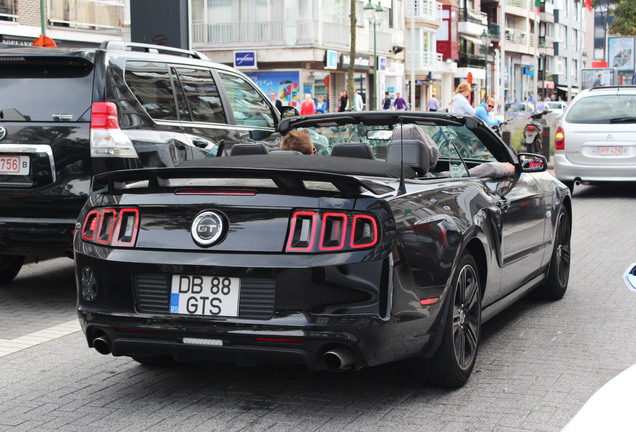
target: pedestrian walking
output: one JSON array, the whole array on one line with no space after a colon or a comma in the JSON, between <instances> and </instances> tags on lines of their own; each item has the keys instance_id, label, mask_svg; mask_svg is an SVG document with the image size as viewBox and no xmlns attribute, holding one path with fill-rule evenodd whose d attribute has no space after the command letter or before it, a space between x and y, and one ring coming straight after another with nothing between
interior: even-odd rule
<instances>
[{"instance_id":1,"label":"pedestrian walking","mask_svg":"<svg viewBox=\"0 0 636 432\"><path fill-rule=\"evenodd\" d=\"M454 113L460 114L464 114L475 115L475 110L471 105L469 99L471 91L470 84L464 82L459 84L454 93L451 99L451 106Z\"/></svg>"},{"instance_id":2,"label":"pedestrian walking","mask_svg":"<svg viewBox=\"0 0 636 432\"><path fill-rule=\"evenodd\" d=\"M310 115L315 114L315 104L312 98L311 99L311 94L307 93L306 95L305 93L305 99L301 106L300 114L303 115Z\"/></svg>"},{"instance_id":3,"label":"pedestrian walking","mask_svg":"<svg viewBox=\"0 0 636 432\"><path fill-rule=\"evenodd\" d=\"M362 96L358 93L358 89L354 89L354 107L355 111L362 111L363 109L364 104L363 103Z\"/></svg>"},{"instance_id":4,"label":"pedestrian walking","mask_svg":"<svg viewBox=\"0 0 636 432\"><path fill-rule=\"evenodd\" d=\"M325 113L326 111L326 103L323 98L322 96L319 96L315 106L315 112L318 113Z\"/></svg>"},{"instance_id":5,"label":"pedestrian walking","mask_svg":"<svg viewBox=\"0 0 636 432\"><path fill-rule=\"evenodd\" d=\"M400 96L400 92L396 92L396 98L394 102L394 106L396 110L400 111L404 111L409 109L408 105L405 100L405 99Z\"/></svg>"},{"instance_id":6,"label":"pedestrian walking","mask_svg":"<svg viewBox=\"0 0 636 432\"><path fill-rule=\"evenodd\" d=\"M385 96L382 103L383 105L383 110L391 110L392 108L392 102L389 92L385 92Z\"/></svg>"},{"instance_id":7,"label":"pedestrian walking","mask_svg":"<svg viewBox=\"0 0 636 432\"><path fill-rule=\"evenodd\" d=\"M341 93L340 98L338 110L339 112L343 112L347 110L348 108L349 99L347 90L343 90Z\"/></svg>"},{"instance_id":8,"label":"pedestrian walking","mask_svg":"<svg viewBox=\"0 0 636 432\"><path fill-rule=\"evenodd\" d=\"M430 111L434 112L438 110L439 108L439 102L436 97L435 93L434 92L429 100L428 99L427 106L427 110Z\"/></svg>"},{"instance_id":9,"label":"pedestrian walking","mask_svg":"<svg viewBox=\"0 0 636 432\"><path fill-rule=\"evenodd\" d=\"M271 92L270 97L272 102L279 111L280 111L283 105L281 100L277 98L277 96L275 92Z\"/></svg>"}]
</instances>

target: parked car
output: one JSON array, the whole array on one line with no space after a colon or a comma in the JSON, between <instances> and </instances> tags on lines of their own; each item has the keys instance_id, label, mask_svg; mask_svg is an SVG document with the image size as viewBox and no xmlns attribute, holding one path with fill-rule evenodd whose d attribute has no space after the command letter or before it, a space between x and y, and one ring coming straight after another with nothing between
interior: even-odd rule
<instances>
[{"instance_id":1,"label":"parked car","mask_svg":"<svg viewBox=\"0 0 636 432\"><path fill-rule=\"evenodd\" d=\"M555 117L559 117L564 113L567 108L567 104L565 102L561 101L549 101L544 103L544 108L551 111L551 112Z\"/></svg>"},{"instance_id":2,"label":"parked car","mask_svg":"<svg viewBox=\"0 0 636 432\"><path fill-rule=\"evenodd\" d=\"M332 154L309 156L282 151L268 152L265 146L244 145L256 154L189 161L177 167L122 171L96 175L91 195L78 218L74 242L79 318L89 346L101 353L131 357L144 364L200 360L233 361L243 365L266 361L302 363L314 370L358 368L406 359L415 379L446 387L461 387L471 375L480 342L482 323L530 291L553 301L563 296L568 284L570 264L571 199L568 189L548 172L545 156L514 153L480 118L453 114L384 112L337 113L284 119L277 128L283 135L294 129L308 129L328 140ZM442 154L432 138L441 128L450 140ZM503 167L504 177L476 177L476 171ZM503 162L513 163L514 173Z\"/></svg>"},{"instance_id":3,"label":"parked car","mask_svg":"<svg viewBox=\"0 0 636 432\"><path fill-rule=\"evenodd\" d=\"M523 119L527 118L534 110L532 104L524 102L507 102L504 106L504 120L521 118Z\"/></svg>"},{"instance_id":4,"label":"parked car","mask_svg":"<svg viewBox=\"0 0 636 432\"><path fill-rule=\"evenodd\" d=\"M575 183L594 183L624 181L636 181L636 143L633 138L636 131L636 87L632 86L611 87L607 86L584 90L575 98L561 120L555 135L555 146L554 165L556 177L573 190Z\"/></svg>"},{"instance_id":5,"label":"parked car","mask_svg":"<svg viewBox=\"0 0 636 432\"><path fill-rule=\"evenodd\" d=\"M57 49L30 47L0 49L0 228L0 284L10 282L19 271L25 256L45 258L71 254L74 223L88 195L91 175L116 169L175 166L183 161L219 155L237 142L243 142L250 132L273 132L280 119L280 114L265 95L241 72L213 62L197 52L154 46L110 41L103 43L99 49ZM272 146L277 145L276 135L270 135Z\"/></svg>"}]
</instances>

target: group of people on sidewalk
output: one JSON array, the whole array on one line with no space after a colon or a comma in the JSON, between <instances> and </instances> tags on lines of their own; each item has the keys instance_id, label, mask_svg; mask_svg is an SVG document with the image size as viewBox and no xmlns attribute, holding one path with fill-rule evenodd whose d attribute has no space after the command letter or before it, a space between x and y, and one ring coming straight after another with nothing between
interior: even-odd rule
<instances>
[{"instance_id":1,"label":"group of people on sidewalk","mask_svg":"<svg viewBox=\"0 0 636 432\"><path fill-rule=\"evenodd\" d=\"M493 126L499 124L500 120L491 120L489 115L495 107L495 102L493 98L489 97L480 104L477 108L473 108L469 100L471 92L471 86L467 83L460 83L453 94L450 104L450 111L460 114L464 114L475 115L483 119L488 125ZM314 101L311 94L307 93L300 108L300 115L308 115L328 112L328 102L323 96L319 96L317 102ZM363 111L364 105L362 98L357 89L354 89L353 105L350 108L348 91L345 88L340 94L338 102L338 112L351 111ZM396 92L396 99L392 100L388 91L387 91L381 105L383 110L390 110L405 111L409 110L409 106L405 99L401 97L400 92ZM440 108L440 104L434 92L427 102L426 111L437 112ZM271 99L279 111L282 107L282 101L276 97L276 93L272 92Z\"/></svg>"}]
</instances>

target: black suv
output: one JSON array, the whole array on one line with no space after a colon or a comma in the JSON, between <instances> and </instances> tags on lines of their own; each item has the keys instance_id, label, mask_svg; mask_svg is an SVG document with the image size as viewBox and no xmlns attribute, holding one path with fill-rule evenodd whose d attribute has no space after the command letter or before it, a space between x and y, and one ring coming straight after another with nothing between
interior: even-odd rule
<instances>
[{"instance_id":1,"label":"black suv","mask_svg":"<svg viewBox=\"0 0 636 432\"><path fill-rule=\"evenodd\" d=\"M202 54L165 47L109 41L94 49L0 48L0 284L8 283L18 274L26 255L42 259L72 254L72 239L76 218L87 197L92 176L105 171L132 168L174 166L191 159L220 156L236 143L258 139L275 146L280 137L273 133L281 117L279 112L247 76L232 68L212 62Z\"/></svg>"}]
</instances>

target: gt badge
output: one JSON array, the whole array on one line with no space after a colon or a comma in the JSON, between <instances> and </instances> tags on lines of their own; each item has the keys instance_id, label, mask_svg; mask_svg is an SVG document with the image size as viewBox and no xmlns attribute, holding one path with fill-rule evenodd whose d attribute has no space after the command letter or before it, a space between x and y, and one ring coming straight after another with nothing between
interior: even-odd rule
<instances>
[{"instance_id":1,"label":"gt badge","mask_svg":"<svg viewBox=\"0 0 636 432\"><path fill-rule=\"evenodd\" d=\"M205 211L196 216L193 222L191 229L191 235L196 243L201 246L209 246L217 242L224 232L224 225L223 218L217 213L213 211Z\"/></svg>"}]
</instances>

